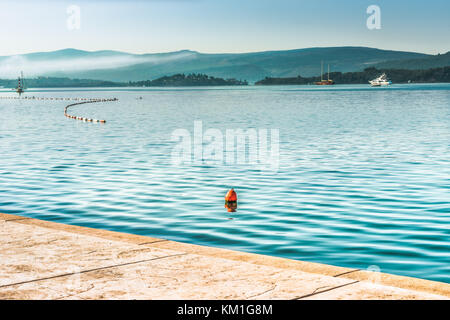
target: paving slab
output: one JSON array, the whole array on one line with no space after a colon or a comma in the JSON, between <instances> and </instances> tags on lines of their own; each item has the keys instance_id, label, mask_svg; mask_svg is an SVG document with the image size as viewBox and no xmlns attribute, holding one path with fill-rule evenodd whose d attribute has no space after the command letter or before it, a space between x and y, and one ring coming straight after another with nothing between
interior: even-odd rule
<instances>
[{"instance_id":1,"label":"paving slab","mask_svg":"<svg viewBox=\"0 0 450 320\"><path fill-rule=\"evenodd\" d=\"M217 258L213 258L190 254L185 254L145 262L89 271L78 274L38 281L37 283L24 283L10 286L0 289L0 298L20 298L24 296L33 296L33 290L43 299L193 299L293 299L310 294L315 291L333 288L351 282L347 279L342 279L301 272L255 265Z\"/></svg>"},{"instance_id":2,"label":"paving slab","mask_svg":"<svg viewBox=\"0 0 450 320\"><path fill-rule=\"evenodd\" d=\"M139 246L124 242L103 239L93 236L81 235L64 231L50 230L46 228L7 221L0 224L0 240L1 244L0 255L0 286L15 283L23 282L65 274L76 273L86 270L138 261L143 261L159 257L168 256L181 253L171 250Z\"/></svg>"},{"instance_id":3,"label":"paving slab","mask_svg":"<svg viewBox=\"0 0 450 320\"><path fill-rule=\"evenodd\" d=\"M189 244L148 237L68 225L0 213L0 299L446 299L450 298L449 284L379 273L374 278L373 273L345 268Z\"/></svg>"},{"instance_id":4,"label":"paving slab","mask_svg":"<svg viewBox=\"0 0 450 320\"><path fill-rule=\"evenodd\" d=\"M338 289L322 292L303 299L308 300L435 300L446 299L442 296L419 291L410 290L368 282L360 282L356 281L356 282Z\"/></svg>"}]
</instances>

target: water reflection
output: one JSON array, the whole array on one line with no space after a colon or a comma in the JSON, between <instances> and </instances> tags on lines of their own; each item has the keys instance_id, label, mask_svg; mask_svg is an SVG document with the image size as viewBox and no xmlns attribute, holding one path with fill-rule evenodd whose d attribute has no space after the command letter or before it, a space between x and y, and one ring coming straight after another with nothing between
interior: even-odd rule
<instances>
[{"instance_id":1,"label":"water reflection","mask_svg":"<svg viewBox=\"0 0 450 320\"><path fill-rule=\"evenodd\" d=\"M236 212L237 210L237 202L235 201L225 201L225 208L226 208L228 212Z\"/></svg>"}]
</instances>

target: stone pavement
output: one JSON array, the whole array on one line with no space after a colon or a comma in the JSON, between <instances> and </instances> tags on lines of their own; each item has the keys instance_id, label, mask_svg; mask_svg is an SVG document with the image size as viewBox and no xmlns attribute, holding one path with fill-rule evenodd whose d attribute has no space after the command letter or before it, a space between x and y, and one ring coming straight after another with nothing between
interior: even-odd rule
<instances>
[{"instance_id":1,"label":"stone pavement","mask_svg":"<svg viewBox=\"0 0 450 320\"><path fill-rule=\"evenodd\" d=\"M412 278L273 257L189 244L154 238L62 224L0 213L0 299L450 299L450 284Z\"/></svg>"}]
</instances>

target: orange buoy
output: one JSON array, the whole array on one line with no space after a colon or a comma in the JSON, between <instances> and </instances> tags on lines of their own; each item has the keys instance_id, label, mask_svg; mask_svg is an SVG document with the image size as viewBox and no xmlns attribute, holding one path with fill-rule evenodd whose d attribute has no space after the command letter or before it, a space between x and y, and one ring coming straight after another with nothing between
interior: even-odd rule
<instances>
[{"instance_id":1,"label":"orange buoy","mask_svg":"<svg viewBox=\"0 0 450 320\"><path fill-rule=\"evenodd\" d=\"M237 200L237 195L233 188L229 190L225 197L225 201L228 202L236 202Z\"/></svg>"}]
</instances>

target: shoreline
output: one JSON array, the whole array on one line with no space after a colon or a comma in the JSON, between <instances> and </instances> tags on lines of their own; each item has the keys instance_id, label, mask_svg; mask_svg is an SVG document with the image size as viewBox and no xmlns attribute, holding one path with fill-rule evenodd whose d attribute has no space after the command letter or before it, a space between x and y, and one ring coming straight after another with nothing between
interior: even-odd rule
<instances>
[{"instance_id":1,"label":"shoreline","mask_svg":"<svg viewBox=\"0 0 450 320\"><path fill-rule=\"evenodd\" d=\"M280 87L295 87L324 89L331 89L334 87L351 87L371 89L388 89L393 87L397 89L407 89L416 86L449 86L450 82L414 82L410 83L394 83L389 86L383 87L371 87L369 83L336 83L330 86L320 86L313 84L259 84L216 86L156 86L142 87L124 86L120 87L112 86L73 87L72 86L64 87L29 87L23 94L32 93L60 92L73 91L108 91L133 92L158 91L163 90L172 91L180 89L184 90L188 89L195 90L233 89L236 90L240 89L245 90ZM0 93L16 95L17 93L11 88L0 87ZM446 87L445 90L449 90Z\"/></svg>"},{"instance_id":2,"label":"shoreline","mask_svg":"<svg viewBox=\"0 0 450 320\"><path fill-rule=\"evenodd\" d=\"M0 299L194 299L388 299L450 299L450 284L441 282L302 261L191 244L144 236L63 224L14 215L0 213L0 242L5 249L0 255Z\"/></svg>"}]
</instances>

